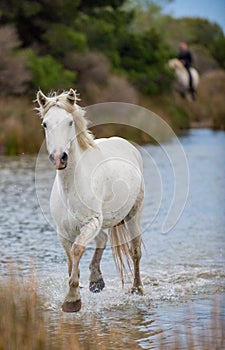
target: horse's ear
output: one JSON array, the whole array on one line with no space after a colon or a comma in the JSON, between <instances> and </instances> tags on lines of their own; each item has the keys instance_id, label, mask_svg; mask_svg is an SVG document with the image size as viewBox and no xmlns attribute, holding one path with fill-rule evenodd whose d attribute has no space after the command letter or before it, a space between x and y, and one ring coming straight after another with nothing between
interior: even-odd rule
<instances>
[{"instance_id":1,"label":"horse's ear","mask_svg":"<svg viewBox=\"0 0 225 350\"><path fill-rule=\"evenodd\" d=\"M67 101L72 105L74 105L76 101L76 93L71 87L67 95Z\"/></svg>"},{"instance_id":2,"label":"horse's ear","mask_svg":"<svg viewBox=\"0 0 225 350\"><path fill-rule=\"evenodd\" d=\"M44 107L47 102L48 99L47 98L42 92L40 89L37 94L37 100L40 106Z\"/></svg>"}]
</instances>

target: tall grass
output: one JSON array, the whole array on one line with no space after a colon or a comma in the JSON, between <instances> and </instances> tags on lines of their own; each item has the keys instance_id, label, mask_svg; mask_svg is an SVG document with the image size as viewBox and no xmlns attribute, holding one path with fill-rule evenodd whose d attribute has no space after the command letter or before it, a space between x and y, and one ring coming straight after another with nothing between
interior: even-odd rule
<instances>
[{"instance_id":1,"label":"tall grass","mask_svg":"<svg viewBox=\"0 0 225 350\"><path fill-rule=\"evenodd\" d=\"M28 283L16 282L11 278L1 280L0 291L0 350L40 350L44 349L59 350L69 349L74 350L78 350L83 349L80 345L76 335L72 334L67 338L63 336L60 324L58 324L53 335L48 331L48 327L50 320L50 316L43 308L43 299L38 294L36 281L34 280Z\"/></svg>"},{"instance_id":2,"label":"tall grass","mask_svg":"<svg viewBox=\"0 0 225 350\"><path fill-rule=\"evenodd\" d=\"M42 130L41 123L39 119L32 103L31 99L27 97L5 97L0 99L0 121L1 125L0 132L0 154L12 155L26 153L31 154L36 153L39 149L44 138L44 135Z\"/></svg>"},{"instance_id":3,"label":"tall grass","mask_svg":"<svg viewBox=\"0 0 225 350\"><path fill-rule=\"evenodd\" d=\"M0 350L83 350L95 350L100 348L103 350L113 350L118 348L122 349L124 343L127 349L141 349L136 340L129 338L131 329L121 332L120 327L110 324L110 330L101 334L102 330L95 318L89 319L88 326L82 325L82 318L80 322L80 329L84 328L82 332L82 338L76 332L76 327L66 321L63 316L52 323L51 320L51 313L44 308L45 301L43 296L39 295L39 289L35 278L31 278L29 283L10 277L5 277L0 279ZM197 331L192 328L189 324L178 325L177 331L170 337L169 342L165 344L164 332L161 333L161 337L150 342L156 341L156 346L160 349L179 349L202 350L225 349L225 327L224 320L219 318L220 310L220 305L215 304L212 310L212 318L205 330ZM127 339L120 339L124 336Z\"/></svg>"}]
</instances>

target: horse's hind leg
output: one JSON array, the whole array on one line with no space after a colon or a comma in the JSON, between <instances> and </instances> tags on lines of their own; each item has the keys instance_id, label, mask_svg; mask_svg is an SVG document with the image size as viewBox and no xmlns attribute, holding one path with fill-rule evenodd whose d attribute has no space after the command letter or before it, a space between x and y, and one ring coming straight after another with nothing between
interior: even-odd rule
<instances>
[{"instance_id":1,"label":"horse's hind leg","mask_svg":"<svg viewBox=\"0 0 225 350\"><path fill-rule=\"evenodd\" d=\"M103 253L106 246L107 240L107 234L103 231L101 231L95 239L96 244L96 248L90 265L89 267L90 271L90 279L89 288L91 292L96 293L100 292L105 286L105 285L100 268L100 263L102 256Z\"/></svg>"},{"instance_id":2,"label":"horse's hind leg","mask_svg":"<svg viewBox=\"0 0 225 350\"><path fill-rule=\"evenodd\" d=\"M140 269L141 249L141 245L142 241L141 236L141 212L143 207L144 191L142 190L135 204L128 215L125 219L130 235L131 239L130 244L130 251L133 264L134 271L133 272L134 276L133 285L131 289L131 293L136 293L142 295L143 293L143 289L140 274Z\"/></svg>"},{"instance_id":3,"label":"horse's hind leg","mask_svg":"<svg viewBox=\"0 0 225 350\"><path fill-rule=\"evenodd\" d=\"M141 249L141 236L139 236L135 238L130 242L131 247L130 247L132 259L133 260L134 272L134 278L133 285L131 289L131 293L134 293L142 295L143 293L143 289L140 274L140 269Z\"/></svg>"}]
</instances>

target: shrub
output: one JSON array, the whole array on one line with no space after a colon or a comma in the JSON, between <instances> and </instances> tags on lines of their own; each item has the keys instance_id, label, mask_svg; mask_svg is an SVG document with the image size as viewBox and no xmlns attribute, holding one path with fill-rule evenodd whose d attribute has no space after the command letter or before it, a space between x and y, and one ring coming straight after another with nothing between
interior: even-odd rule
<instances>
[{"instance_id":1,"label":"shrub","mask_svg":"<svg viewBox=\"0 0 225 350\"><path fill-rule=\"evenodd\" d=\"M27 54L29 61L32 74L32 83L35 88L41 88L44 92L48 92L49 90L56 89L65 89L69 88L74 85L76 77L76 73L66 69L57 61L50 55L42 56L38 57L32 50L28 50Z\"/></svg>"},{"instance_id":2,"label":"shrub","mask_svg":"<svg viewBox=\"0 0 225 350\"><path fill-rule=\"evenodd\" d=\"M125 77L116 76L111 73L109 61L106 56L100 53L89 52L85 54L71 54L66 57L65 61L65 65L70 69L76 70L78 74L77 78L79 89L82 94L82 99L86 98L86 103L90 104L94 103L105 102L105 101L110 102L114 101L120 102L137 103L138 97L135 89L128 81Z\"/></svg>"},{"instance_id":3,"label":"shrub","mask_svg":"<svg viewBox=\"0 0 225 350\"><path fill-rule=\"evenodd\" d=\"M184 107L180 106L176 106L174 107L170 106L169 110L170 114L172 127L177 130L180 129L188 129L190 125L189 113L188 112Z\"/></svg>"},{"instance_id":4,"label":"shrub","mask_svg":"<svg viewBox=\"0 0 225 350\"><path fill-rule=\"evenodd\" d=\"M0 28L0 95L18 95L23 94L27 92L31 76L27 66L27 61L26 56L22 53L18 53L17 49L20 45L15 28L11 26L4 26Z\"/></svg>"},{"instance_id":5,"label":"shrub","mask_svg":"<svg viewBox=\"0 0 225 350\"><path fill-rule=\"evenodd\" d=\"M65 54L74 50L75 51L83 52L87 47L86 38L85 34L80 32L76 32L72 27L69 27L63 24L54 24L47 30L43 36L44 41L46 42L49 48L51 53L55 56L64 56Z\"/></svg>"},{"instance_id":6,"label":"shrub","mask_svg":"<svg viewBox=\"0 0 225 350\"><path fill-rule=\"evenodd\" d=\"M218 68L218 64L207 49L202 46L198 45L196 45L194 46L193 47L194 60L193 64L200 74L202 74L213 69L217 69Z\"/></svg>"},{"instance_id":7,"label":"shrub","mask_svg":"<svg viewBox=\"0 0 225 350\"><path fill-rule=\"evenodd\" d=\"M71 70L77 72L77 78L79 85L83 86L86 82L91 80L96 82L99 84L103 84L107 81L110 69L110 65L107 57L100 53L94 52L88 52L84 54L78 53L74 53L67 55L64 61L66 67Z\"/></svg>"},{"instance_id":8,"label":"shrub","mask_svg":"<svg viewBox=\"0 0 225 350\"><path fill-rule=\"evenodd\" d=\"M170 84L173 78L171 72L167 69L166 64L169 58L170 52L168 48L164 43L162 37L154 30L152 29L142 34L138 34L132 33L128 34L120 41L119 48L120 58L121 56L120 65L121 69L127 76L130 81L144 94L156 94L164 92L170 88Z\"/></svg>"}]
</instances>

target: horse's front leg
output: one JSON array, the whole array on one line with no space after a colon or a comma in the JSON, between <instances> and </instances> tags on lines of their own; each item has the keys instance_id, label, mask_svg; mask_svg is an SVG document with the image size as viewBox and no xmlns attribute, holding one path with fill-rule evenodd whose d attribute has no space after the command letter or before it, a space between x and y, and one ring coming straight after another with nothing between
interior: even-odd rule
<instances>
[{"instance_id":1,"label":"horse's front leg","mask_svg":"<svg viewBox=\"0 0 225 350\"><path fill-rule=\"evenodd\" d=\"M80 230L80 233L73 244L71 250L70 255L72 263L72 267L70 276L69 281L69 291L62 306L62 310L65 312L78 312L81 308L81 300L79 284L80 271L79 270L79 263L84 251L87 244L95 238L98 234L100 230L102 225L102 221L101 217L95 217L90 219L88 223L83 226Z\"/></svg>"},{"instance_id":2,"label":"horse's front leg","mask_svg":"<svg viewBox=\"0 0 225 350\"><path fill-rule=\"evenodd\" d=\"M91 292L96 293L100 292L105 286L100 267L100 263L102 256L103 253L106 246L107 240L107 235L104 231L100 231L100 232L95 239L96 247L91 263L89 267L90 271L90 279L89 288Z\"/></svg>"},{"instance_id":3,"label":"horse's front leg","mask_svg":"<svg viewBox=\"0 0 225 350\"><path fill-rule=\"evenodd\" d=\"M73 245L71 251L71 262L72 260L71 268L71 272L69 280L69 291L64 302L62 306L62 310L65 312L78 312L81 308L81 300L79 288L79 279L80 275L79 268L79 262L83 253L86 247L74 244Z\"/></svg>"}]
</instances>

